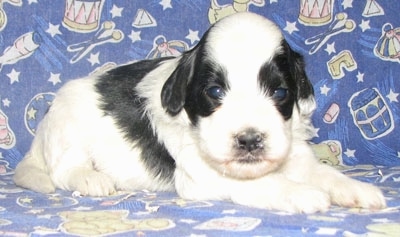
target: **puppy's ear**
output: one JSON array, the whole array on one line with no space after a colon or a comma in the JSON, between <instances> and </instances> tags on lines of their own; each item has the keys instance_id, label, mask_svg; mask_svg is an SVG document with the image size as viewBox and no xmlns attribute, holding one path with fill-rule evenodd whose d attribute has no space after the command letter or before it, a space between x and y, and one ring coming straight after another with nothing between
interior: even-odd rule
<instances>
[{"instance_id":1,"label":"puppy's ear","mask_svg":"<svg viewBox=\"0 0 400 237\"><path fill-rule=\"evenodd\" d=\"M194 57L195 51L188 51L182 55L176 68L167 80L163 86L161 93L161 102L163 107L170 115L174 116L178 114L184 107L187 93L187 87L193 76L195 56Z\"/></svg>"}]
</instances>

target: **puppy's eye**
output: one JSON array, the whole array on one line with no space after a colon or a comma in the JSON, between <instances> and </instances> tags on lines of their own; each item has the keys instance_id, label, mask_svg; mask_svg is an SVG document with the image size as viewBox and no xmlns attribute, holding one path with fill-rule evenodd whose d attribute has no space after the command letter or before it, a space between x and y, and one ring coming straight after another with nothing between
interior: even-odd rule
<instances>
[{"instance_id":1,"label":"puppy's eye","mask_svg":"<svg viewBox=\"0 0 400 237\"><path fill-rule=\"evenodd\" d=\"M284 100L286 97L288 93L288 90L284 88L277 88L274 92L274 94L272 96L273 99L277 100L281 101L279 100Z\"/></svg>"},{"instance_id":2,"label":"puppy's eye","mask_svg":"<svg viewBox=\"0 0 400 237\"><path fill-rule=\"evenodd\" d=\"M209 88L206 91L206 93L210 98L218 100L218 99L222 99L224 97L225 93L223 89L219 86L213 86Z\"/></svg>"}]
</instances>

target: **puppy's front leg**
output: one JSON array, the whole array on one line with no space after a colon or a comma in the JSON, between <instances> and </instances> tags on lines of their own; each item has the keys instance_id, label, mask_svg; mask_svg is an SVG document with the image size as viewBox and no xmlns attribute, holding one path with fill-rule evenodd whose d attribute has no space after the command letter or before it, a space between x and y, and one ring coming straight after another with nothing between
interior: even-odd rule
<instances>
[{"instance_id":1,"label":"puppy's front leg","mask_svg":"<svg viewBox=\"0 0 400 237\"><path fill-rule=\"evenodd\" d=\"M278 174L271 174L258 180L249 181L245 181L232 192L231 198L233 202L243 205L274 210L279 210L294 213L312 213L321 211L322 212L327 211L330 206L330 198L327 193L317 187L291 181L282 175Z\"/></svg>"}]
</instances>

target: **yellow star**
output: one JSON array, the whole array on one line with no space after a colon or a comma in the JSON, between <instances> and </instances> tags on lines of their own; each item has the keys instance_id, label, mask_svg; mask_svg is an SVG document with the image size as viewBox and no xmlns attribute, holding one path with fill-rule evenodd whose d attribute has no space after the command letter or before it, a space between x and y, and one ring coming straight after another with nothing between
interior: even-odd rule
<instances>
[{"instance_id":1,"label":"yellow star","mask_svg":"<svg viewBox=\"0 0 400 237\"><path fill-rule=\"evenodd\" d=\"M32 107L27 111L28 119L29 120L35 120L36 118L36 114L37 110Z\"/></svg>"},{"instance_id":2,"label":"yellow star","mask_svg":"<svg viewBox=\"0 0 400 237\"><path fill-rule=\"evenodd\" d=\"M33 199L28 197L23 197L25 198L21 198L20 201L22 203L32 203Z\"/></svg>"}]
</instances>

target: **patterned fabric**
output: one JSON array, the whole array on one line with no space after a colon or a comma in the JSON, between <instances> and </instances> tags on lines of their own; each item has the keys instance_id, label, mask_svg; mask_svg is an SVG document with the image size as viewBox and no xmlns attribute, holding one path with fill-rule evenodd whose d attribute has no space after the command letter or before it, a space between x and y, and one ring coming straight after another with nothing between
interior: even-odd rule
<instances>
[{"instance_id":1,"label":"patterned fabric","mask_svg":"<svg viewBox=\"0 0 400 237\"><path fill-rule=\"evenodd\" d=\"M0 236L46 236L76 235L80 236L107 235L136 236L206 237L237 236L253 237L268 236L342 236L350 237L373 236L397 236L400 232L400 168L380 169L368 166L346 169L345 174L364 181L374 183L383 189L388 202L388 208L380 211L371 211L333 207L328 212L309 215L298 214L294 215L283 212L269 211L246 207L222 201L192 201L180 199L175 193L167 192L154 193L146 191L140 191L103 198L80 197L65 191L58 191L54 194L46 195L20 189L15 186L11 180L11 175L0 176Z\"/></svg>"},{"instance_id":2,"label":"patterned fabric","mask_svg":"<svg viewBox=\"0 0 400 237\"><path fill-rule=\"evenodd\" d=\"M166 236L234 236L239 234L258 236L267 234L291 236L302 233L320 233L352 236L369 232L382 233L392 230L399 232L399 210L399 183L400 147L399 139L400 47L400 2L379 0L203 0L137 0L133 1L117 0L1 0L0 6L0 63L0 234L15 235L26 233L49 234L53 232L78 233L71 230L79 227L86 215L104 218L110 223L116 219L121 229L116 229L111 233L133 231L138 235L155 236L164 230ZM55 93L66 81L109 69L115 65L143 59L178 55L194 46L211 24L225 16L240 11L251 11L265 16L276 22L293 48L305 56L308 74L314 86L318 108L314 116L315 131L314 150L321 161L349 171L348 173L369 182L380 182L392 208L378 213L365 213L337 208L327 213L308 216L286 214L249 209L222 202L191 202L178 199L175 194L139 192L129 197L125 195L103 199L73 198L67 191L47 196L17 189L10 180L12 170L29 148L37 126L51 104ZM86 221L83 234L89 234ZM152 207L160 207L155 212ZM84 215L78 211L88 211Z\"/></svg>"}]
</instances>

